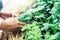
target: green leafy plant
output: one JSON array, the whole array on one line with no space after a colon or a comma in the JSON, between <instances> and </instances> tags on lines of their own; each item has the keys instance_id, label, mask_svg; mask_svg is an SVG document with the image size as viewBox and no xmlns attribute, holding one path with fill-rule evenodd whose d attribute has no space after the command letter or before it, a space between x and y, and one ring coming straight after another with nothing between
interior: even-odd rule
<instances>
[{"instance_id":1,"label":"green leafy plant","mask_svg":"<svg viewBox=\"0 0 60 40\"><path fill-rule=\"evenodd\" d=\"M25 31L25 39L30 40L40 40L40 29L37 23L38 22L33 22L32 24L28 24L23 27L22 30L24 33Z\"/></svg>"},{"instance_id":2,"label":"green leafy plant","mask_svg":"<svg viewBox=\"0 0 60 40\"><path fill-rule=\"evenodd\" d=\"M26 22L32 19L32 14L31 13L27 13L25 14L21 14L18 19L19 21ZM23 19L23 20L22 21L22 19Z\"/></svg>"},{"instance_id":3,"label":"green leafy plant","mask_svg":"<svg viewBox=\"0 0 60 40\"><path fill-rule=\"evenodd\" d=\"M21 32L22 30L22 38L21 36L20 40L60 40L60 0L37 0L37 1L32 7L32 9L29 9L26 13L22 14L18 17L18 20L23 22L27 24L22 28ZM24 36L23 37L23 35L24 35Z\"/></svg>"}]
</instances>

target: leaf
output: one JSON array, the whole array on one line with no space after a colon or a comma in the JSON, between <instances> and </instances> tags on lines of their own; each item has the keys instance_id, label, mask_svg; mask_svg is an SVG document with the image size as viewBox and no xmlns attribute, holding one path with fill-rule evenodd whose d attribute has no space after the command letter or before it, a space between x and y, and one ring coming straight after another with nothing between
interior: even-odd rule
<instances>
[{"instance_id":1,"label":"leaf","mask_svg":"<svg viewBox=\"0 0 60 40\"><path fill-rule=\"evenodd\" d=\"M58 20L58 18L54 15L52 15L46 19L47 22L52 23L56 23Z\"/></svg>"},{"instance_id":2,"label":"leaf","mask_svg":"<svg viewBox=\"0 0 60 40\"><path fill-rule=\"evenodd\" d=\"M54 8L59 9L60 9L60 2L55 2L54 7Z\"/></svg>"},{"instance_id":3,"label":"leaf","mask_svg":"<svg viewBox=\"0 0 60 40\"><path fill-rule=\"evenodd\" d=\"M54 24L50 24L49 27L53 30L57 30L58 28L58 26Z\"/></svg>"},{"instance_id":4,"label":"leaf","mask_svg":"<svg viewBox=\"0 0 60 40\"><path fill-rule=\"evenodd\" d=\"M43 30L47 30L49 28L49 24L48 23L44 23L42 28L40 29Z\"/></svg>"},{"instance_id":5,"label":"leaf","mask_svg":"<svg viewBox=\"0 0 60 40\"><path fill-rule=\"evenodd\" d=\"M36 3L31 7L35 8L39 6L42 6L46 3L44 2L40 2Z\"/></svg>"},{"instance_id":6,"label":"leaf","mask_svg":"<svg viewBox=\"0 0 60 40\"><path fill-rule=\"evenodd\" d=\"M24 22L28 21L32 19L32 14L31 13L27 13L25 14L21 14L18 19L20 21Z\"/></svg>"},{"instance_id":7,"label":"leaf","mask_svg":"<svg viewBox=\"0 0 60 40\"><path fill-rule=\"evenodd\" d=\"M60 2L56 2L54 5L54 7L52 9L50 13L55 15L59 17L60 17L59 14L60 16Z\"/></svg>"},{"instance_id":8,"label":"leaf","mask_svg":"<svg viewBox=\"0 0 60 40\"><path fill-rule=\"evenodd\" d=\"M51 36L49 39L50 40L60 40L60 32L55 33L57 34Z\"/></svg>"}]
</instances>

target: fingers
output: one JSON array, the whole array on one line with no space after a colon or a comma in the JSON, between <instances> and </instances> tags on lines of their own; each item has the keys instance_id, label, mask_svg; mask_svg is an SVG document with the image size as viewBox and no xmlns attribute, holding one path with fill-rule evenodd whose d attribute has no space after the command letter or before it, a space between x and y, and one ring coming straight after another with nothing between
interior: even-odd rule
<instances>
[{"instance_id":1,"label":"fingers","mask_svg":"<svg viewBox=\"0 0 60 40\"><path fill-rule=\"evenodd\" d=\"M1 16L1 19L2 17L5 21L6 17L5 16Z\"/></svg>"},{"instance_id":2,"label":"fingers","mask_svg":"<svg viewBox=\"0 0 60 40\"><path fill-rule=\"evenodd\" d=\"M12 17L12 14L10 13L5 13L1 14L7 17Z\"/></svg>"},{"instance_id":3,"label":"fingers","mask_svg":"<svg viewBox=\"0 0 60 40\"><path fill-rule=\"evenodd\" d=\"M1 12L0 13L0 14L6 16L10 16L11 18L12 14L11 13Z\"/></svg>"},{"instance_id":4,"label":"fingers","mask_svg":"<svg viewBox=\"0 0 60 40\"><path fill-rule=\"evenodd\" d=\"M13 13L2 13L2 15L9 17L18 17Z\"/></svg>"},{"instance_id":5,"label":"fingers","mask_svg":"<svg viewBox=\"0 0 60 40\"><path fill-rule=\"evenodd\" d=\"M26 23L18 22L18 25L24 26L25 24Z\"/></svg>"},{"instance_id":6,"label":"fingers","mask_svg":"<svg viewBox=\"0 0 60 40\"><path fill-rule=\"evenodd\" d=\"M0 13L0 17L4 19L6 19L12 17L16 18L17 16L13 13L1 12Z\"/></svg>"},{"instance_id":7,"label":"fingers","mask_svg":"<svg viewBox=\"0 0 60 40\"><path fill-rule=\"evenodd\" d=\"M0 17L4 19L11 17L12 17L12 14L10 13L6 13L0 12Z\"/></svg>"}]
</instances>

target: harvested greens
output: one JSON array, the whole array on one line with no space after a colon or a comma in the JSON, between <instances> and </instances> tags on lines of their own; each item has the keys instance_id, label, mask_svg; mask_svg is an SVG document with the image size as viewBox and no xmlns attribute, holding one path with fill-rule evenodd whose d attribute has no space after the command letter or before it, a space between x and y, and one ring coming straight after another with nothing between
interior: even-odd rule
<instances>
[{"instance_id":1,"label":"harvested greens","mask_svg":"<svg viewBox=\"0 0 60 40\"><path fill-rule=\"evenodd\" d=\"M18 20L23 22L27 24L22 28L21 32L22 30L22 36L18 39L21 40L60 40L60 0L37 0L37 2L31 7L33 8L29 10L25 13L20 15L18 19Z\"/></svg>"}]
</instances>

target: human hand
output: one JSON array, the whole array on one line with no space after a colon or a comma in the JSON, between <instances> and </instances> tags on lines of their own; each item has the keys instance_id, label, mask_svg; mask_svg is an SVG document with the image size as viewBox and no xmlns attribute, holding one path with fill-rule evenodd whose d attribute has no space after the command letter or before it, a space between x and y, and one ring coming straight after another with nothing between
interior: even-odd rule
<instances>
[{"instance_id":1,"label":"human hand","mask_svg":"<svg viewBox=\"0 0 60 40\"><path fill-rule=\"evenodd\" d=\"M12 13L2 12L0 12L0 17L4 19L6 19L11 17L15 17L17 16Z\"/></svg>"},{"instance_id":2,"label":"human hand","mask_svg":"<svg viewBox=\"0 0 60 40\"><path fill-rule=\"evenodd\" d=\"M25 25L24 23L20 22L15 18L9 18L7 19L2 22L2 26L1 26L3 31L12 32L16 31L17 29L17 28L21 27Z\"/></svg>"}]
</instances>

